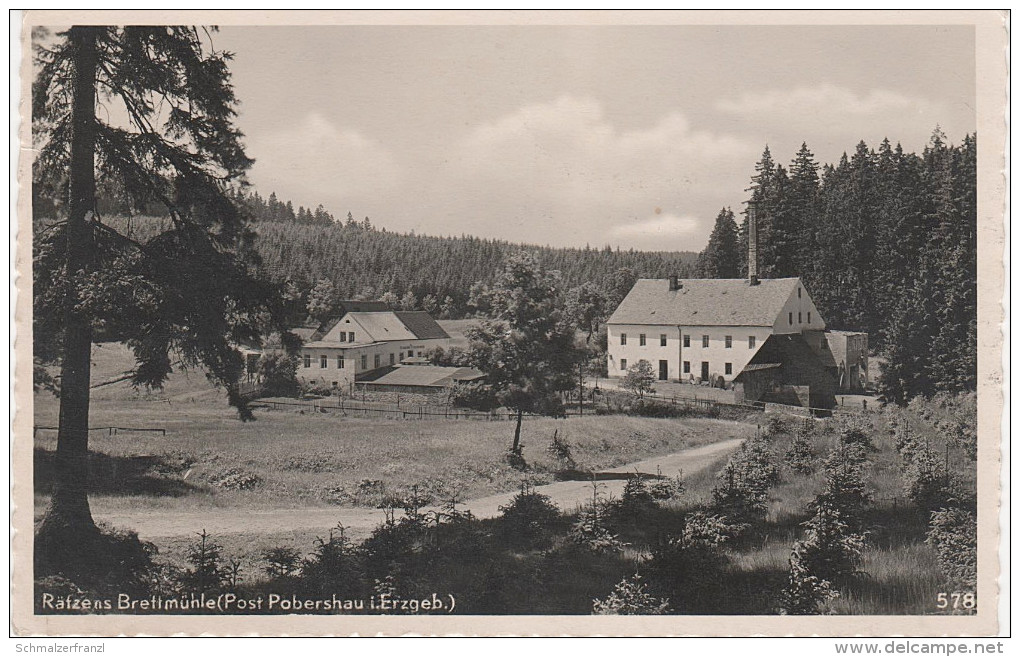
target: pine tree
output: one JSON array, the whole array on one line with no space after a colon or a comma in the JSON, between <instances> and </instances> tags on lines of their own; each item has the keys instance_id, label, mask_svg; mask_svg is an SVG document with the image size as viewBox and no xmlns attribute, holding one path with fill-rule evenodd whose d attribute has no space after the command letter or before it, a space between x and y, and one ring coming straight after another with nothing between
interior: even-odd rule
<instances>
[{"instance_id":1,"label":"pine tree","mask_svg":"<svg viewBox=\"0 0 1020 657\"><path fill-rule=\"evenodd\" d=\"M741 263L744 259L744 254L740 251L738 231L733 212L728 208L722 208L716 218L715 224L707 245L704 251L699 256L697 275L704 278L732 279L741 277L740 271Z\"/></svg>"},{"instance_id":2,"label":"pine tree","mask_svg":"<svg viewBox=\"0 0 1020 657\"><path fill-rule=\"evenodd\" d=\"M37 45L37 73L32 92L33 138L37 151L32 186L68 189L67 213L39 237L34 265L36 342L50 343L49 353L61 361L61 380L56 487L36 541L37 556L49 550L57 563L90 558L81 547L96 534L87 498L87 471L91 343L99 330L104 338L127 341L138 362L132 379L139 385L160 386L171 370L171 348L186 364L203 364L246 419L251 416L237 390L244 362L235 345L257 341L267 311L279 319L276 291L252 275L244 217L233 201L231 185L239 185L252 161L245 155L240 133L233 125L235 100L227 66L231 54L204 48L212 31L183 26L73 26L49 45ZM96 202L96 180L116 186L132 208L149 208L161 203L168 218L143 242L120 233L102 221ZM111 123L102 107L109 102L127 110L125 123Z\"/></svg>"}]
</instances>

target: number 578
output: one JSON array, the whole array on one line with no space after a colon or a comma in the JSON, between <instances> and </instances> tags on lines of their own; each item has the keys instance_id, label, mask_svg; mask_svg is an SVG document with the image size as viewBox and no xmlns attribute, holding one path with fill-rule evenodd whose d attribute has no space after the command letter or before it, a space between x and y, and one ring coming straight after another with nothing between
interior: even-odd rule
<instances>
[{"instance_id":1,"label":"number 578","mask_svg":"<svg viewBox=\"0 0 1020 657\"><path fill-rule=\"evenodd\" d=\"M949 593L941 592L937 594L937 603L936 605L938 609L973 609L976 605L976 595L972 592L957 592Z\"/></svg>"}]
</instances>

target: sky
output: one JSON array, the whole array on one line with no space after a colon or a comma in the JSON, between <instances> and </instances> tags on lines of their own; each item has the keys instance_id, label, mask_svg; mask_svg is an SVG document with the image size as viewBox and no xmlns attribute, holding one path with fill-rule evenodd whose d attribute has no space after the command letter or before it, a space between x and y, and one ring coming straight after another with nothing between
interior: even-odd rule
<instances>
[{"instance_id":1,"label":"sky","mask_svg":"<svg viewBox=\"0 0 1020 657\"><path fill-rule=\"evenodd\" d=\"M255 164L249 176L258 192L312 208L321 203L337 217L353 216L392 231L437 235L470 235L557 246L615 246L647 250L701 250L706 244L716 215L724 205L739 213L757 160L767 144L777 162L787 165L804 141L820 162L835 162L861 140L876 148L884 136L910 151L921 151L938 124L954 144L975 129L974 28L961 26L411 26L223 27L214 37L215 47L235 53L230 67L240 104L237 122Z\"/></svg>"}]
</instances>

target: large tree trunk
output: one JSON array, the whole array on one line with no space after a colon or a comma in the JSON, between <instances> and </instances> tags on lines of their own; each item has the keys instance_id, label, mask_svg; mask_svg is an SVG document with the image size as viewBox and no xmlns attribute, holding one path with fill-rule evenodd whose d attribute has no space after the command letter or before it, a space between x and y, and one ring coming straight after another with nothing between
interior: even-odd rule
<instances>
[{"instance_id":1,"label":"large tree trunk","mask_svg":"<svg viewBox=\"0 0 1020 657\"><path fill-rule=\"evenodd\" d=\"M56 454L56 475L51 503L39 533L44 542L67 541L95 531L87 496L90 363L92 336L89 320L77 308L78 294L71 285L65 308L60 390L59 424ZM95 179L94 158L96 134L95 112L97 55L96 50L96 27L71 27L69 40L74 49L73 103L66 261L66 275L74 281L90 269L93 251L93 235L90 221L95 209ZM49 545L65 555L73 549L72 545Z\"/></svg>"},{"instance_id":2,"label":"large tree trunk","mask_svg":"<svg viewBox=\"0 0 1020 657\"><path fill-rule=\"evenodd\" d=\"M511 452L518 455L521 453L520 440L523 412L520 408L517 413L515 433Z\"/></svg>"}]
</instances>

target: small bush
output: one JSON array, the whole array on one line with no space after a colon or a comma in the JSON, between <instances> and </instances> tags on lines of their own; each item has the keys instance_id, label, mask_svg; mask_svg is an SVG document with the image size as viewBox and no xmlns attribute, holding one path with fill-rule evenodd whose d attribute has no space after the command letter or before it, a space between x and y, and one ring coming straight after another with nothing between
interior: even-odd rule
<instances>
[{"instance_id":1,"label":"small bush","mask_svg":"<svg viewBox=\"0 0 1020 657\"><path fill-rule=\"evenodd\" d=\"M830 582L811 573L805 565L803 554L804 547L802 543L797 543L790 559L790 572L787 586L782 593L782 605L779 613L794 615L808 615L832 613L831 603L839 595Z\"/></svg>"},{"instance_id":2,"label":"small bush","mask_svg":"<svg viewBox=\"0 0 1020 657\"><path fill-rule=\"evenodd\" d=\"M209 479L210 483L216 487L228 490L250 490L256 488L262 483L261 478L257 475L239 468L230 468L214 473Z\"/></svg>"},{"instance_id":3,"label":"small bush","mask_svg":"<svg viewBox=\"0 0 1020 657\"><path fill-rule=\"evenodd\" d=\"M276 579L289 577L297 573L300 567L300 554L296 549L288 547L276 547L265 551L262 556L263 561L265 562L264 571L271 579Z\"/></svg>"},{"instance_id":4,"label":"small bush","mask_svg":"<svg viewBox=\"0 0 1020 657\"><path fill-rule=\"evenodd\" d=\"M549 546L552 541L551 528L561 519L559 510L549 497L538 492L525 481L519 493L515 495L510 504L499 507L500 515L498 533L504 544L512 547L526 549L539 549Z\"/></svg>"},{"instance_id":5,"label":"small bush","mask_svg":"<svg viewBox=\"0 0 1020 657\"><path fill-rule=\"evenodd\" d=\"M858 443L851 443L847 445L842 444L832 451L824 463L826 478L824 488L814 501L813 506L816 511L823 508L834 510L839 514L841 521L847 523L854 532L863 530L865 511L872 502L872 496L868 488L866 470L868 462L863 446Z\"/></svg>"},{"instance_id":6,"label":"small bush","mask_svg":"<svg viewBox=\"0 0 1020 657\"><path fill-rule=\"evenodd\" d=\"M363 591L362 578L362 567L355 547L347 537L343 524L330 531L327 539L317 538L315 547L312 553L301 562L301 582L306 592L312 595L326 596L333 595L354 596Z\"/></svg>"},{"instance_id":7,"label":"small bush","mask_svg":"<svg viewBox=\"0 0 1020 657\"><path fill-rule=\"evenodd\" d=\"M812 442L805 432L798 430L795 434L790 446L783 458L784 462L795 472L806 475L811 474L814 470L816 458L816 454Z\"/></svg>"},{"instance_id":8,"label":"small bush","mask_svg":"<svg viewBox=\"0 0 1020 657\"><path fill-rule=\"evenodd\" d=\"M188 548L186 559L192 566L180 574L178 582L185 591L198 594L216 592L226 588L231 578L230 568L223 565L222 547L217 543L203 530L199 535L199 539Z\"/></svg>"},{"instance_id":9,"label":"small bush","mask_svg":"<svg viewBox=\"0 0 1020 657\"><path fill-rule=\"evenodd\" d=\"M872 437L874 427L870 419L862 414L854 413L841 416L837 428L840 444L846 446L857 445L869 452L878 452L877 448L874 443Z\"/></svg>"},{"instance_id":10,"label":"small bush","mask_svg":"<svg viewBox=\"0 0 1020 657\"><path fill-rule=\"evenodd\" d=\"M974 514L964 510L963 509L943 509L932 514L926 541L937 551L940 568L950 583L963 589L975 590L977 569L977 533L976 518Z\"/></svg>"},{"instance_id":11,"label":"small bush","mask_svg":"<svg viewBox=\"0 0 1020 657\"><path fill-rule=\"evenodd\" d=\"M682 497L686 490L682 472L671 478L663 478L660 473L659 477L649 485L649 492L653 499L657 501L664 501L677 500Z\"/></svg>"},{"instance_id":12,"label":"small bush","mask_svg":"<svg viewBox=\"0 0 1020 657\"><path fill-rule=\"evenodd\" d=\"M618 583L610 594L605 600L595 599L593 603L593 615L661 615L669 612L669 600L659 598L649 593L647 583L643 582L640 575L635 574Z\"/></svg>"},{"instance_id":13,"label":"small bush","mask_svg":"<svg viewBox=\"0 0 1020 657\"><path fill-rule=\"evenodd\" d=\"M576 462L572 455L572 451L568 443L564 440L560 438L557 429L554 433L552 441L547 450L550 455L557 460L562 468L572 470L576 468Z\"/></svg>"},{"instance_id":14,"label":"small bush","mask_svg":"<svg viewBox=\"0 0 1020 657\"><path fill-rule=\"evenodd\" d=\"M957 476L946 468L943 460L935 451L922 447L915 452L912 461L908 464L904 473L904 493L922 511L933 512L943 508L962 507L973 507L973 493L969 492Z\"/></svg>"},{"instance_id":15,"label":"small bush","mask_svg":"<svg viewBox=\"0 0 1020 657\"><path fill-rule=\"evenodd\" d=\"M766 415L765 425L763 429L764 435L770 438L788 433L790 428L788 419L777 413L771 413Z\"/></svg>"},{"instance_id":16,"label":"small bush","mask_svg":"<svg viewBox=\"0 0 1020 657\"><path fill-rule=\"evenodd\" d=\"M812 518L803 524L807 529L806 537L795 544L794 553L798 568L803 568L804 573L832 583L858 574L857 567L864 549L865 535L852 531L839 510L825 505L820 505Z\"/></svg>"},{"instance_id":17,"label":"small bush","mask_svg":"<svg viewBox=\"0 0 1020 657\"><path fill-rule=\"evenodd\" d=\"M723 518L701 512L694 512L685 516L682 531L660 541L652 550L652 557L648 564L650 579L656 589L671 600L675 609L680 612L707 613L720 610L724 571L729 559L720 546L729 539L730 528Z\"/></svg>"}]
</instances>

